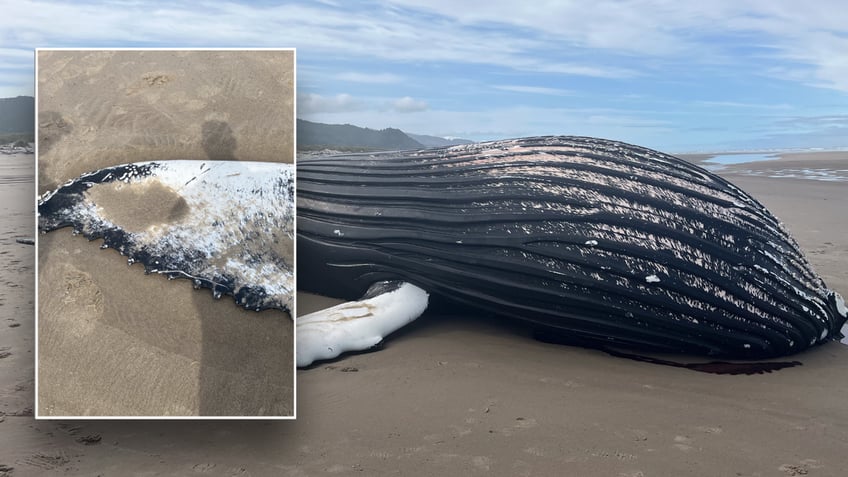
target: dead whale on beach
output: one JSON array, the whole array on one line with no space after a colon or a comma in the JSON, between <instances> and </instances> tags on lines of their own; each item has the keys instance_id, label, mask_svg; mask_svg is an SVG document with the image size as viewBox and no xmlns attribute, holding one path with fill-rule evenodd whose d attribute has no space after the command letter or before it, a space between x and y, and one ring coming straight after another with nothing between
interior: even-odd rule
<instances>
[{"instance_id":1,"label":"dead whale on beach","mask_svg":"<svg viewBox=\"0 0 848 477\"><path fill-rule=\"evenodd\" d=\"M822 283L782 224L756 200L718 176L675 157L619 142L583 137L541 137L414 151L317 157L297 161L297 251L298 289L352 301L297 318L297 365L303 366L347 352L368 349L424 312L431 299L465 306L531 323L534 327L588 342L637 349L753 360L788 355L837 338L848 314L842 297ZM140 229L131 231L103 216L95 189L132 171L131 164L86 175L40 198L39 225L43 232L68 225L143 264L147 269L173 277L186 277L256 308L289 306L292 287L273 288L281 260L267 243L283 240L276 228L285 222L279 208L289 200L290 187L281 188L271 172L258 173L248 187L242 175L209 175L184 215L174 221L183 232L169 235ZM180 195L196 176L167 168L164 161L145 173ZM237 258L235 270L213 250L213 243ZM243 201L256 201L250 220L243 222ZM221 224L243 230L235 236L215 234ZM215 181L238 193L216 194ZM252 273L275 263L272 273ZM286 200L275 202L274 194L285 194Z\"/></svg>"}]
</instances>

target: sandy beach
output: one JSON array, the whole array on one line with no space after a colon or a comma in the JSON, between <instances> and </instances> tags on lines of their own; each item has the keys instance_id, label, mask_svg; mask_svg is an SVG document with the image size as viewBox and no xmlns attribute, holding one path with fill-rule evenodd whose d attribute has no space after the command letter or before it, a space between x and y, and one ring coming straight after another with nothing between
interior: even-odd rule
<instances>
[{"instance_id":1,"label":"sandy beach","mask_svg":"<svg viewBox=\"0 0 848 477\"><path fill-rule=\"evenodd\" d=\"M263 475L429 475L742 476L841 476L848 465L848 387L844 382L848 369L848 347L835 342L793 357L804 365L768 374L745 376L715 375L615 358L598 351L541 343L530 338L526 329L483 317L427 316L388 339L382 351L356 355L298 372L298 420L280 422L128 422L94 421L52 422L10 415L26 408L27 360L19 357L15 368L0 360L3 373L21 381L25 391L11 392L17 382L4 382L2 409L8 414L0 425L0 464L14 468L12 476L117 474L258 476ZM848 296L848 200L846 182L768 177L767 171L782 166L780 160L755 164L762 175L744 173L753 163L720 172L766 204L790 229L830 287ZM33 341L28 316L19 316L22 327L0 334L15 356L25 356ZM831 160L847 170L848 154L805 157L804 167L822 167ZM299 303L302 312L328 304L327 300L304 296ZM15 249L23 261L28 249ZM15 279L25 284L25 274Z\"/></svg>"},{"instance_id":2,"label":"sandy beach","mask_svg":"<svg viewBox=\"0 0 848 477\"><path fill-rule=\"evenodd\" d=\"M34 233L34 155L16 154L0 156L0 258L2 265L0 269L0 412L6 416L20 416L27 421L32 421L34 380L34 270L35 260L34 247L17 243L16 238L31 238ZM5 434L4 430L0 430L0 435Z\"/></svg>"},{"instance_id":3,"label":"sandy beach","mask_svg":"<svg viewBox=\"0 0 848 477\"><path fill-rule=\"evenodd\" d=\"M101 240L89 242L66 228L39 237L38 252L39 357L38 416L293 416L294 410L293 324L288 314L272 311L257 313L239 308L230 296L216 301L209 290L195 291L188 280L169 281L163 276L144 274L142 264L131 265L114 250L100 250ZM38 52L38 194L44 193L86 172L129 162L177 159L294 162L294 51L50 51Z\"/></svg>"}]
</instances>

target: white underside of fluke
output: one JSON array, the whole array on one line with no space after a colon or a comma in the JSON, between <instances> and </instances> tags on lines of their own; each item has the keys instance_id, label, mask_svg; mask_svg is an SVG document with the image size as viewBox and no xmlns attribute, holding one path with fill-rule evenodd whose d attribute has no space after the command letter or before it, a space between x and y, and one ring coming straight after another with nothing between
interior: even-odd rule
<instances>
[{"instance_id":1,"label":"white underside of fluke","mask_svg":"<svg viewBox=\"0 0 848 477\"><path fill-rule=\"evenodd\" d=\"M428 303L428 294L417 286L404 282L399 288L372 298L344 303L297 318L297 367L308 366L316 361L334 358L345 352L366 350L380 343L387 335L412 322L424 312Z\"/></svg>"}]
</instances>

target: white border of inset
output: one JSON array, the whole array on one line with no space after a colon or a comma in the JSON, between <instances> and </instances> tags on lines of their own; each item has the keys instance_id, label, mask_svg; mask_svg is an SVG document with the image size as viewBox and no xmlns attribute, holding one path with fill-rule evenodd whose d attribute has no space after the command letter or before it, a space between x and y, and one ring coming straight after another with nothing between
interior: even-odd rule
<instances>
[{"instance_id":1,"label":"white border of inset","mask_svg":"<svg viewBox=\"0 0 848 477\"><path fill-rule=\"evenodd\" d=\"M297 195L296 165L297 161L297 59L296 48L179 48L175 47L161 48L82 48L67 47L57 48L45 48L34 49L34 60L35 72L34 76L35 130L35 173L34 184L35 190L34 205L36 213L34 228L35 246L35 270L34 325L35 355L34 360L35 376L33 413L36 420L293 420L297 418L297 369L296 365L297 347L297 336L295 319L297 315L297 293L292 297L293 309L291 310L293 349L292 360L293 382L293 414L289 416L86 416L40 416L38 403L39 371L38 362L39 350L38 327L38 269L39 233L37 216L39 190L38 177L39 143L38 60L39 52L44 51L291 51L293 64L292 103L292 163L295 167L295 203L294 210L295 236L293 246L293 259L295 291L297 280L297 209L296 205Z\"/></svg>"}]
</instances>

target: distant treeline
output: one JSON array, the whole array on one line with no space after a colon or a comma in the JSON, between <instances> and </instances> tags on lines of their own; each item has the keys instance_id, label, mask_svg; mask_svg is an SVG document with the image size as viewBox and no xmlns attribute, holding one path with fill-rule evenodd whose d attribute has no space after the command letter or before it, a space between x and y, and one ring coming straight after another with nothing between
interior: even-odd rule
<instances>
[{"instance_id":1,"label":"distant treeline","mask_svg":"<svg viewBox=\"0 0 848 477\"><path fill-rule=\"evenodd\" d=\"M392 128L377 130L359 127L347 124L343 125L335 125L318 123L297 119L297 139L298 149L303 150L332 149L349 151L354 148L364 151L375 150L398 150L423 148L422 144L412 139L400 130Z\"/></svg>"},{"instance_id":2,"label":"distant treeline","mask_svg":"<svg viewBox=\"0 0 848 477\"><path fill-rule=\"evenodd\" d=\"M0 139L3 144L21 139L30 138L29 141L32 141L34 137L34 125L35 109L34 98L30 96L20 96L13 98L0 98L0 138L4 138L7 133L27 134L30 136L24 136L10 140Z\"/></svg>"},{"instance_id":3,"label":"distant treeline","mask_svg":"<svg viewBox=\"0 0 848 477\"><path fill-rule=\"evenodd\" d=\"M360 153L381 151L382 150L387 150L373 147L350 146L338 145L306 145L298 144L297 150L301 152L309 152L332 151L348 153Z\"/></svg>"}]
</instances>

